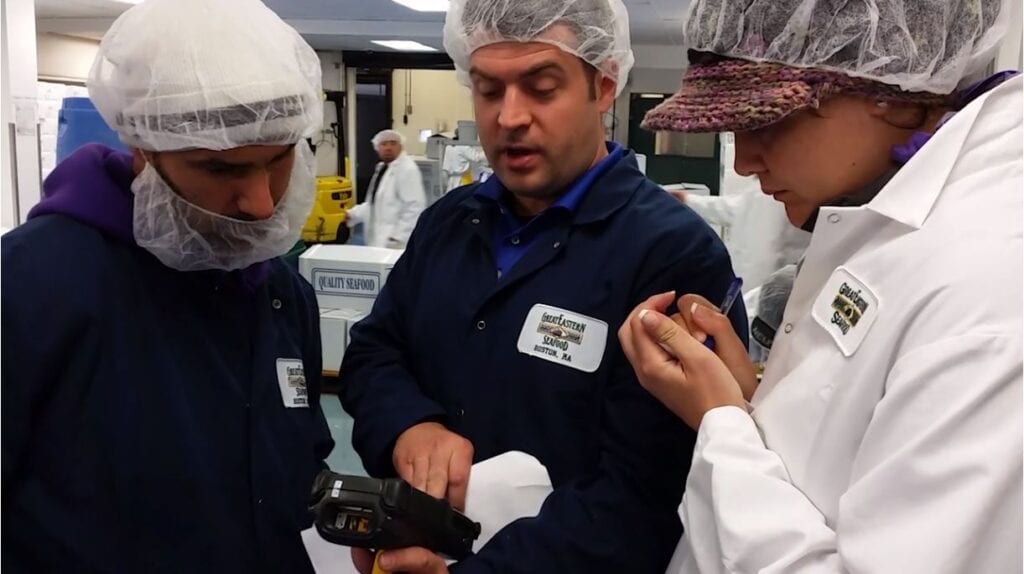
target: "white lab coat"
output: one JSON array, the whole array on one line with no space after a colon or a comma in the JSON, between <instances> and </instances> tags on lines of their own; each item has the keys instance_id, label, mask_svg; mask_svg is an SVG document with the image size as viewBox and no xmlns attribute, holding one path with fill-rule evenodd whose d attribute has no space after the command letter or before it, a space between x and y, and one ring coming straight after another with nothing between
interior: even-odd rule
<instances>
[{"instance_id":1,"label":"white lab coat","mask_svg":"<svg viewBox=\"0 0 1024 574\"><path fill-rule=\"evenodd\" d=\"M442 168L446 175L446 187L445 192L450 191L463 185L463 176L469 170L474 181L479 180L481 173L487 169L487 160L482 148L478 146L462 146L456 145L446 147L442 164Z\"/></svg>"},{"instance_id":2,"label":"white lab coat","mask_svg":"<svg viewBox=\"0 0 1024 574\"><path fill-rule=\"evenodd\" d=\"M365 201L348 211L347 217L351 225L363 224L367 246L396 248L401 249L405 247L420 215L426 206L426 196L424 191L422 175L414 160L403 152L390 165L379 182L372 203ZM384 165L382 161L377 166L374 177L376 181Z\"/></svg>"},{"instance_id":3,"label":"white lab coat","mask_svg":"<svg viewBox=\"0 0 1024 574\"><path fill-rule=\"evenodd\" d=\"M752 414L734 406L714 409L703 418L680 512L686 531L668 572L923 573L1021 572L1022 568L1022 288L1022 80L1018 76L977 100L950 120L869 204L861 207L823 208L771 353L764 380L752 399ZM813 317L821 304L827 309L836 297L830 277L842 265L874 301L846 341Z\"/></svg>"}]
</instances>

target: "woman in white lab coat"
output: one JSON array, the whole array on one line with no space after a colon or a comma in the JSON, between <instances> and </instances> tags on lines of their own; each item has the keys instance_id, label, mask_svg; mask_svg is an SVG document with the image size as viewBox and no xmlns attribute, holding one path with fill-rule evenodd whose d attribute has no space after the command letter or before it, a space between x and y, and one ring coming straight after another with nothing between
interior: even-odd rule
<instances>
[{"instance_id":1,"label":"woman in white lab coat","mask_svg":"<svg viewBox=\"0 0 1024 574\"><path fill-rule=\"evenodd\" d=\"M404 249L420 215L426 207L426 196L424 191L422 174L413 159L403 152L405 137L393 130L383 130L373 138L374 148L381 160L377 165L367 193L366 200L350 210L347 215L350 225L363 224L366 244L370 246Z\"/></svg>"},{"instance_id":2,"label":"woman in white lab coat","mask_svg":"<svg viewBox=\"0 0 1024 574\"><path fill-rule=\"evenodd\" d=\"M618 333L642 384L699 433L680 513L686 530L668 572L873 572L877 573L1020 572L1022 568L1022 247L1022 77L1000 75L965 90L965 78L985 68L1006 24L1008 3L985 0L910 2L835 3L800 0L694 1L685 31L694 51L680 93L648 116L646 126L663 131L737 131L737 172L757 175L765 192L784 204L792 224L815 223L812 240L798 273L762 382L758 385L743 345L711 304L688 296L678 303L684 316L663 316L674 295L655 297L640 306ZM716 341L714 353L699 343L710 336Z\"/></svg>"}]
</instances>

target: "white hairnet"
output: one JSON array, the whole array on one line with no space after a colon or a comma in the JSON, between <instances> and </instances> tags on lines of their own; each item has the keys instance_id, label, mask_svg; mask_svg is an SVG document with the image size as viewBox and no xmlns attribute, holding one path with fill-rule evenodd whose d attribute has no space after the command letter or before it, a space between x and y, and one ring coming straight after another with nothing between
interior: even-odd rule
<instances>
[{"instance_id":1,"label":"white hairnet","mask_svg":"<svg viewBox=\"0 0 1024 574\"><path fill-rule=\"evenodd\" d=\"M374 136L372 140L372 144L375 149L382 143L391 141L392 142L396 142L404 146L406 141L405 136L394 130L387 129L381 131Z\"/></svg>"},{"instance_id":2,"label":"white hairnet","mask_svg":"<svg viewBox=\"0 0 1024 574\"><path fill-rule=\"evenodd\" d=\"M953 92L961 81L984 71L1005 31L1009 13L1008 0L862 0L854 2L831 0L695 0L691 5L684 24L685 40L689 49L755 61L767 61L798 67L824 68L897 86L905 90L947 94Z\"/></svg>"},{"instance_id":3,"label":"white hairnet","mask_svg":"<svg viewBox=\"0 0 1024 574\"><path fill-rule=\"evenodd\" d=\"M167 151L193 148L223 150L254 144L289 144L312 135L322 125L321 70L318 57L298 33L258 0L148 0L125 11L103 38L88 79L90 97L106 121L127 145L154 151Z\"/></svg>"},{"instance_id":4,"label":"white hairnet","mask_svg":"<svg viewBox=\"0 0 1024 574\"><path fill-rule=\"evenodd\" d=\"M461 81L469 86L468 72L470 56L476 50L487 45L504 42L541 42L551 44L582 59L616 82L618 96L625 87L634 59L630 44L628 13L621 0L451 0L444 28L444 45L449 56L454 60ZM569 40L551 29L558 24L564 25L575 38Z\"/></svg>"}]
</instances>

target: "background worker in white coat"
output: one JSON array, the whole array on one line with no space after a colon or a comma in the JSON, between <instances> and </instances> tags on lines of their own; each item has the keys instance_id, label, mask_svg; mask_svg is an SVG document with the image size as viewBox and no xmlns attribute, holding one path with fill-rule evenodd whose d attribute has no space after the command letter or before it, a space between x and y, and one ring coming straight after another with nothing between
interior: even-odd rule
<instances>
[{"instance_id":1,"label":"background worker in white coat","mask_svg":"<svg viewBox=\"0 0 1024 574\"><path fill-rule=\"evenodd\" d=\"M367 193L365 201L348 212L348 220L353 225L363 223L366 244L370 246L404 249L420 215L426 207L426 199L421 172L413 159L403 152L404 136L394 130L382 130L371 140L381 161L377 165Z\"/></svg>"},{"instance_id":2,"label":"background worker in white coat","mask_svg":"<svg viewBox=\"0 0 1024 574\"><path fill-rule=\"evenodd\" d=\"M691 64L679 93L645 119L649 129L689 132L737 131L736 171L758 176L764 191L782 203L795 226L814 218L813 238L798 273L764 376L756 387L749 358L724 318L694 297L682 298L683 317L673 322L660 313L674 296L650 298L624 324L619 335L642 384L699 433L680 513L686 530L668 572L904 573L1019 572L1022 567L1022 258L1022 77L1001 73L978 84L1004 32L1010 4L992 0L847 3L799 0L697 1L691 5L686 25ZM709 335L717 342L713 353L698 342Z\"/></svg>"}]
</instances>

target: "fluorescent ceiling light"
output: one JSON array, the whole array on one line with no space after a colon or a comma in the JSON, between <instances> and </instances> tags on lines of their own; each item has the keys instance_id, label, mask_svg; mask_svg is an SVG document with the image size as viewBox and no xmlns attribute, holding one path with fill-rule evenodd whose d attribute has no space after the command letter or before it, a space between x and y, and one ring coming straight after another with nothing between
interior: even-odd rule
<instances>
[{"instance_id":1,"label":"fluorescent ceiling light","mask_svg":"<svg viewBox=\"0 0 1024 574\"><path fill-rule=\"evenodd\" d=\"M436 52L439 50L414 41L399 40L397 41L372 41L372 43L398 51L417 52Z\"/></svg>"},{"instance_id":2,"label":"fluorescent ceiling light","mask_svg":"<svg viewBox=\"0 0 1024 574\"><path fill-rule=\"evenodd\" d=\"M424 12L445 12L448 10L449 2L448 0L393 0L394 2L414 10Z\"/></svg>"}]
</instances>

